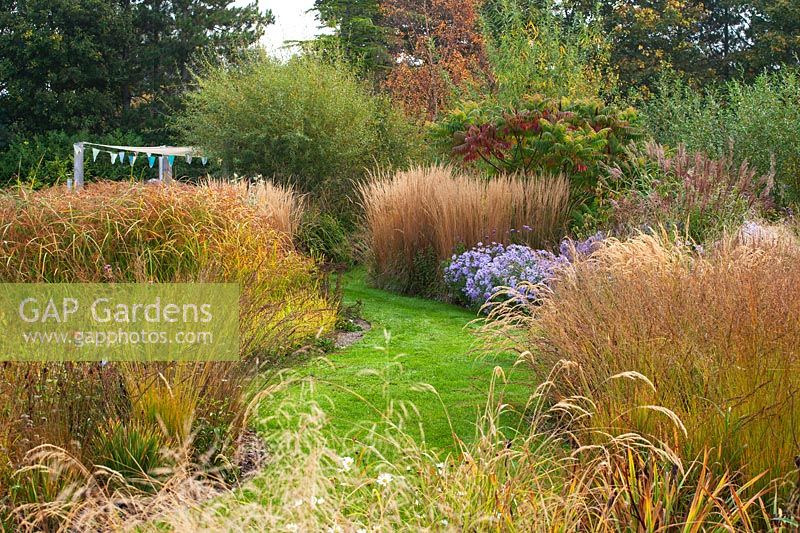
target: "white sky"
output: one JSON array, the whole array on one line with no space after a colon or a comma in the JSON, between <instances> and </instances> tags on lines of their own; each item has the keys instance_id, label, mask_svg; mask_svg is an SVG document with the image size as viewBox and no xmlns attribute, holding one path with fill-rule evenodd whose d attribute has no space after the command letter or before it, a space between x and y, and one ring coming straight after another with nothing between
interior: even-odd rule
<instances>
[{"instance_id":1,"label":"white sky","mask_svg":"<svg viewBox=\"0 0 800 533\"><path fill-rule=\"evenodd\" d=\"M280 49L286 41L311 39L322 31L318 28L319 22L315 19L315 12L307 13L313 6L315 0L258 0L259 6L263 10L270 9L275 17L275 23L267 27L262 42L267 49L278 55L287 55L288 51L281 51ZM253 0L236 0L235 4L244 5Z\"/></svg>"}]
</instances>

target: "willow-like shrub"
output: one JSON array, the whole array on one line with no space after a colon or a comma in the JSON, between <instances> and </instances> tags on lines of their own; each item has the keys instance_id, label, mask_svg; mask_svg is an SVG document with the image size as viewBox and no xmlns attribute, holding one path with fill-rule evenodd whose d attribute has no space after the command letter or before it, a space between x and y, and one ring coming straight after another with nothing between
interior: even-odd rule
<instances>
[{"instance_id":1,"label":"willow-like shrub","mask_svg":"<svg viewBox=\"0 0 800 533\"><path fill-rule=\"evenodd\" d=\"M226 169L244 175L262 174L295 186L300 192L311 193L329 209L344 214L353 208L348 198L353 189L353 180L364 179L367 169L380 165L404 165L412 156L421 151L418 132L388 99L376 94L354 74L350 66L342 62L327 62L310 55L297 56L283 63L263 52L254 52L239 63L205 67L196 79L196 90L186 94L183 111L175 118L187 144L201 147L213 157L223 161Z\"/></svg>"}]
</instances>

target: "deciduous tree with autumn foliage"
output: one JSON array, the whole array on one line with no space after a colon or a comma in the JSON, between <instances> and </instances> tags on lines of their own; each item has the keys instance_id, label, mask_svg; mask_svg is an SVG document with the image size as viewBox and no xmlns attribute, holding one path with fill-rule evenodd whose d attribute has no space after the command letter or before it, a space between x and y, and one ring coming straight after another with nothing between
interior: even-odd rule
<instances>
[{"instance_id":1,"label":"deciduous tree with autumn foliage","mask_svg":"<svg viewBox=\"0 0 800 533\"><path fill-rule=\"evenodd\" d=\"M454 96L483 84L489 73L481 32L480 7L483 0L316 0L315 6L323 23L336 29L335 37L326 37L324 45L334 44L349 58L354 59L359 66L380 88L389 92L412 115L425 119L433 119L452 102Z\"/></svg>"},{"instance_id":2,"label":"deciduous tree with autumn foliage","mask_svg":"<svg viewBox=\"0 0 800 533\"><path fill-rule=\"evenodd\" d=\"M389 47L396 64L384 81L386 88L412 113L432 119L450 104L454 93L463 92L484 82L488 74L484 45L480 30L479 8L480 0L426 0L422 2L410 0L385 0L381 3L387 26L392 30Z\"/></svg>"}]
</instances>

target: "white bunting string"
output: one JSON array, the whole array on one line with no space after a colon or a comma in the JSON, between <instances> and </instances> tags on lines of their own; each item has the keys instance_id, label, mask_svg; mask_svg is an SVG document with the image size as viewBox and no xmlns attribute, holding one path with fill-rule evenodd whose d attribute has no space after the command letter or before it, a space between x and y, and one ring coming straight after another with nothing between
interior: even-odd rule
<instances>
[{"instance_id":1,"label":"white bunting string","mask_svg":"<svg viewBox=\"0 0 800 533\"><path fill-rule=\"evenodd\" d=\"M111 159L111 165L116 164L117 160L121 163L126 162L126 155L128 156L127 160L130 165L134 166L139 154L146 155L147 161L151 168L155 165L156 161L159 156L166 157L170 167L174 165L176 157L180 157L185 158L186 162L190 164L197 159L201 160L203 167L207 164L208 158L196 152L194 148L190 147L148 146L137 147L133 146L126 146L108 145L84 142L83 145L92 148L92 159L95 163L100 152L105 152L109 154Z\"/></svg>"}]
</instances>

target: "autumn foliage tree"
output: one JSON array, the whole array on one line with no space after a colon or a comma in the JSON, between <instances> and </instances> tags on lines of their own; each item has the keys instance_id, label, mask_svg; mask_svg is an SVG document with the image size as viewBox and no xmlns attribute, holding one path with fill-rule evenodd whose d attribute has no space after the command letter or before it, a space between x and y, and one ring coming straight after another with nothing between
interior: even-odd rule
<instances>
[{"instance_id":1,"label":"autumn foliage tree","mask_svg":"<svg viewBox=\"0 0 800 533\"><path fill-rule=\"evenodd\" d=\"M380 3L385 26L390 30L387 46L396 63L383 82L384 87L413 114L430 119L434 118L451 103L451 94L468 90L484 80L488 71L486 62L483 39L480 32L479 0L426 0L422 2L409 0L385 0Z\"/></svg>"}]
</instances>

